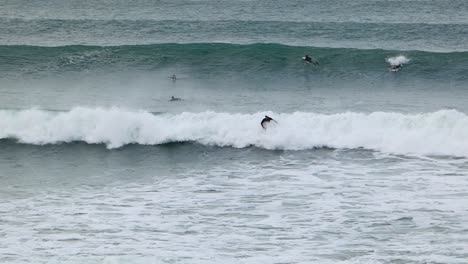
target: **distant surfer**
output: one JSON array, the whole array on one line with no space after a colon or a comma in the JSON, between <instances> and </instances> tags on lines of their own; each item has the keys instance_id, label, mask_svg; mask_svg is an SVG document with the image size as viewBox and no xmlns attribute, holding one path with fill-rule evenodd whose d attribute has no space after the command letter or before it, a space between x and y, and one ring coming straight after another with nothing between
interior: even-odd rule
<instances>
[{"instance_id":1,"label":"distant surfer","mask_svg":"<svg viewBox=\"0 0 468 264\"><path fill-rule=\"evenodd\" d=\"M176 75L174 74L170 77L168 78L172 79L172 80L174 83L177 79Z\"/></svg>"},{"instance_id":2,"label":"distant surfer","mask_svg":"<svg viewBox=\"0 0 468 264\"><path fill-rule=\"evenodd\" d=\"M402 67L402 64L398 64L396 65L392 65L388 68L389 70L390 71L395 72L399 71Z\"/></svg>"},{"instance_id":3,"label":"distant surfer","mask_svg":"<svg viewBox=\"0 0 468 264\"><path fill-rule=\"evenodd\" d=\"M316 61L311 57L307 54L301 59L303 59L305 63L311 64L318 65L318 62Z\"/></svg>"},{"instance_id":4,"label":"distant surfer","mask_svg":"<svg viewBox=\"0 0 468 264\"><path fill-rule=\"evenodd\" d=\"M276 123L278 123L275 120L270 117L265 115L266 116L262 119L261 124L262 128L264 129L268 128L266 126L268 122L269 124L271 120L272 121Z\"/></svg>"},{"instance_id":5,"label":"distant surfer","mask_svg":"<svg viewBox=\"0 0 468 264\"><path fill-rule=\"evenodd\" d=\"M178 97L171 96L170 102L171 101L182 101L182 99L180 98L176 98Z\"/></svg>"}]
</instances>

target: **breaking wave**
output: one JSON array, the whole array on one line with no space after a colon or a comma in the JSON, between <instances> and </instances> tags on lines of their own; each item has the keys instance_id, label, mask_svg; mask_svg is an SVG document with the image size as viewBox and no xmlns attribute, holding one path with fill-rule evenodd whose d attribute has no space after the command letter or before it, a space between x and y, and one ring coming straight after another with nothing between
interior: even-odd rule
<instances>
[{"instance_id":1,"label":"breaking wave","mask_svg":"<svg viewBox=\"0 0 468 264\"><path fill-rule=\"evenodd\" d=\"M402 55L398 55L400 56L390 57L385 60L391 65L400 65L408 63L411 60L406 57Z\"/></svg>"},{"instance_id":2,"label":"breaking wave","mask_svg":"<svg viewBox=\"0 0 468 264\"><path fill-rule=\"evenodd\" d=\"M36 109L20 110L0 110L0 139L15 139L20 143L39 145L64 143L78 141L90 144L104 144L109 148L116 148L129 144L156 145L174 142L194 142L205 145L240 148L251 146L268 149L293 150L303 150L323 147L352 149L362 148L397 154L438 155L459 156L468 157L468 115L454 110L443 110L430 113L408 114L384 112L362 113L349 112L333 114L320 114L307 112L279 113L264 112L251 114L207 112L195 113L165 114L157 115L143 111L133 111L116 108L88 108L78 107L66 112L55 112ZM272 116L280 123L263 131L259 123L265 113Z\"/></svg>"}]
</instances>

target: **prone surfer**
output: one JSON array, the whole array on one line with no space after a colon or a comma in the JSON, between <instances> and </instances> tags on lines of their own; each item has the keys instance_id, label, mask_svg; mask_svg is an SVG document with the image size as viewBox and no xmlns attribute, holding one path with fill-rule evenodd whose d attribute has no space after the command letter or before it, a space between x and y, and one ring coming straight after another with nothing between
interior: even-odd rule
<instances>
[{"instance_id":1,"label":"prone surfer","mask_svg":"<svg viewBox=\"0 0 468 264\"><path fill-rule=\"evenodd\" d=\"M318 65L318 62L311 57L307 54L303 57L304 62L307 63L311 64Z\"/></svg>"},{"instance_id":2,"label":"prone surfer","mask_svg":"<svg viewBox=\"0 0 468 264\"><path fill-rule=\"evenodd\" d=\"M171 101L182 101L182 99L180 98L176 98L178 97L171 96L170 102Z\"/></svg>"},{"instance_id":3,"label":"prone surfer","mask_svg":"<svg viewBox=\"0 0 468 264\"><path fill-rule=\"evenodd\" d=\"M261 124L262 128L265 129L266 129L266 124L270 122L271 121L275 122L276 124L277 122L275 120L270 117L265 115L266 116L262 119Z\"/></svg>"}]
</instances>

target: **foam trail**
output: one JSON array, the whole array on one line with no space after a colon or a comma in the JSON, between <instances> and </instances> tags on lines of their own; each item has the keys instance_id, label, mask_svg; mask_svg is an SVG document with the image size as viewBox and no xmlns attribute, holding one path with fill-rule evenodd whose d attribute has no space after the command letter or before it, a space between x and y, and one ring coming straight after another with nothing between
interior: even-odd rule
<instances>
[{"instance_id":1,"label":"foam trail","mask_svg":"<svg viewBox=\"0 0 468 264\"><path fill-rule=\"evenodd\" d=\"M277 120L279 124L265 131L259 125L265 113L245 114L235 114L210 112L155 115L142 111L130 111L117 108L104 109L100 108L95 109L78 107L66 112L52 112L35 109L17 111L7 110L0 110L0 139L15 139L22 143L41 145L78 141L94 144L106 144L108 148L117 148L127 144L157 145L172 142L195 142L206 145L240 148L251 146L268 149L300 150L320 147L343 148L363 148L392 153L403 154L468 156L468 115L454 110L443 110L431 113L411 114L376 112L368 114L350 112L327 115L314 113L300 112L285 114L266 113Z\"/></svg>"},{"instance_id":2,"label":"foam trail","mask_svg":"<svg viewBox=\"0 0 468 264\"><path fill-rule=\"evenodd\" d=\"M386 60L387 62L392 65L400 65L408 63L411 60L406 57L402 55L397 56L388 58L386 58Z\"/></svg>"}]
</instances>

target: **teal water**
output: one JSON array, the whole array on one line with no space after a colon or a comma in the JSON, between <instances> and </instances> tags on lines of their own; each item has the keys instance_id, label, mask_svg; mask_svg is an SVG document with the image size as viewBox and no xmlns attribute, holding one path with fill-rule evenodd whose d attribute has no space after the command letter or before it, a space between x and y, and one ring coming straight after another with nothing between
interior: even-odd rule
<instances>
[{"instance_id":1,"label":"teal water","mask_svg":"<svg viewBox=\"0 0 468 264\"><path fill-rule=\"evenodd\" d=\"M425 0L235 1L208 0L139 1L0 1L0 263L296 263L457 264L467 262L467 238L468 112L468 30L468 5L465 1ZM279 122L263 131L259 123L266 114ZM306 53L314 57L319 65L304 64L301 59ZM388 66L400 63L404 66L397 72L388 72ZM172 95L184 100L169 102Z\"/></svg>"},{"instance_id":2,"label":"teal water","mask_svg":"<svg viewBox=\"0 0 468 264\"><path fill-rule=\"evenodd\" d=\"M130 3L110 1L85 2L67 1L45 1L33 3L21 1L8 1L0 14L2 20L0 38L2 44L16 45L20 44L58 46L74 44L116 46L114 45L135 44L211 42L245 43L276 43L305 46L425 50L434 51L467 51L467 34L466 28L468 8L465 1L343 1L339 1L294 1L285 3L281 1L160 1L156 3L149 1L139 1Z\"/></svg>"},{"instance_id":3,"label":"teal water","mask_svg":"<svg viewBox=\"0 0 468 264\"><path fill-rule=\"evenodd\" d=\"M261 77L266 80L276 77L292 79L307 75L319 78L339 79L346 77L350 79L362 78L362 75L379 77L388 76L386 59L397 56L406 56L409 61L405 69L405 75L398 77L402 79L412 78L440 80L465 80L468 73L465 63L468 57L468 52L435 53L431 52L370 49L356 49L301 47L270 44L235 45L229 44L199 43L201 44L169 44L126 46L113 46L109 47L91 46L40 47L34 46L0 46L0 50L3 54L2 76L13 75L18 72L23 72L32 75L41 75L45 76L70 72L97 71L104 72L145 71L155 73L166 70L190 71L191 77L200 78L208 78L220 75L239 75L247 77ZM301 63L301 57L309 52L319 62L321 67L315 67Z\"/></svg>"}]
</instances>

